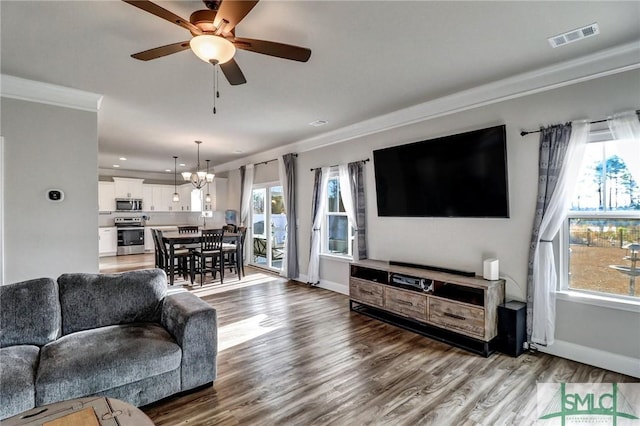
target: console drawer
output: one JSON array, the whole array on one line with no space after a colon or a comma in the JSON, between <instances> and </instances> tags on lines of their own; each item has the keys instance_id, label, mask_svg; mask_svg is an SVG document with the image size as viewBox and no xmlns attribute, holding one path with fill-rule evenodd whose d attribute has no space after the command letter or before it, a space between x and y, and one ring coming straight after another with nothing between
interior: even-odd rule
<instances>
[{"instance_id":1,"label":"console drawer","mask_svg":"<svg viewBox=\"0 0 640 426\"><path fill-rule=\"evenodd\" d=\"M427 300L426 295L399 290L387 287L385 289L385 309L409 318L425 321L427 318Z\"/></svg>"},{"instance_id":2,"label":"console drawer","mask_svg":"<svg viewBox=\"0 0 640 426\"><path fill-rule=\"evenodd\" d=\"M472 335L473 337L484 338L485 334L485 314L484 309L460 304L431 297L429 299L429 321L434 324L458 331L468 335Z\"/></svg>"},{"instance_id":3,"label":"console drawer","mask_svg":"<svg viewBox=\"0 0 640 426\"><path fill-rule=\"evenodd\" d=\"M384 305L383 299L384 289L382 285L377 284L367 281L360 280L352 277L350 280L350 298L356 301L373 306L382 308Z\"/></svg>"}]
</instances>

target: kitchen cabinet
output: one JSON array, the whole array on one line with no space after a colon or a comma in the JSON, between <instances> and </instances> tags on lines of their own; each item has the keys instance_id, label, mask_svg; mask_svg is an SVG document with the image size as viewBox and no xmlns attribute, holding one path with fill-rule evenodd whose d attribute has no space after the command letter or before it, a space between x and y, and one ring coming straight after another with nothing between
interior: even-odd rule
<instances>
[{"instance_id":1,"label":"kitchen cabinet","mask_svg":"<svg viewBox=\"0 0 640 426\"><path fill-rule=\"evenodd\" d=\"M100 227L99 230L99 256L109 256L116 255L117 251L117 227Z\"/></svg>"},{"instance_id":2,"label":"kitchen cabinet","mask_svg":"<svg viewBox=\"0 0 640 426\"><path fill-rule=\"evenodd\" d=\"M154 229L158 229L165 233L174 232L178 232L178 227L173 225L164 225L160 226L145 226L144 233L145 231L145 252L155 252L155 245L153 241L153 238L151 230Z\"/></svg>"},{"instance_id":3,"label":"kitchen cabinet","mask_svg":"<svg viewBox=\"0 0 640 426\"><path fill-rule=\"evenodd\" d=\"M148 212L153 211L155 210L154 206L153 193L153 185L144 184L143 187L143 196L142 198L143 202L142 207L143 205L143 211Z\"/></svg>"},{"instance_id":4,"label":"kitchen cabinet","mask_svg":"<svg viewBox=\"0 0 640 426\"><path fill-rule=\"evenodd\" d=\"M189 184L185 184L178 187L178 192L180 196L180 200L177 204L177 211L187 212L191 211L191 193L194 188L189 182Z\"/></svg>"},{"instance_id":5,"label":"kitchen cabinet","mask_svg":"<svg viewBox=\"0 0 640 426\"><path fill-rule=\"evenodd\" d=\"M99 212L111 212L116 210L115 199L115 186L114 182L104 182L100 181L102 182L98 182L99 200Z\"/></svg>"},{"instance_id":6,"label":"kitchen cabinet","mask_svg":"<svg viewBox=\"0 0 640 426\"><path fill-rule=\"evenodd\" d=\"M145 184L143 187L143 209L148 212L162 212L175 211L177 207L177 203L172 202L174 187L171 185Z\"/></svg>"},{"instance_id":7,"label":"kitchen cabinet","mask_svg":"<svg viewBox=\"0 0 640 426\"><path fill-rule=\"evenodd\" d=\"M151 231L153 227L146 226L144 230L144 238L145 244L144 244L146 252L155 251L155 245L153 240L153 236Z\"/></svg>"},{"instance_id":8,"label":"kitchen cabinet","mask_svg":"<svg viewBox=\"0 0 640 426\"><path fill-rule=\"evenodd\" d=\"M143 179L124 178L118 177L112 177L115 185L115 198L133 198L142 199L144 194L143 193Z\"/></svg>"}]
</instances>

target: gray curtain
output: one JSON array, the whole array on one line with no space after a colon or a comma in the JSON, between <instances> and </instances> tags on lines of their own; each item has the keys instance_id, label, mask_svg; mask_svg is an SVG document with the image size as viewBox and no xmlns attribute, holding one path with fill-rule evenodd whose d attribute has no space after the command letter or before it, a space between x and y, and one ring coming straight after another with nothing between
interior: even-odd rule
<instances>
[{"instance_id":1,"label":"gray curtain","mask_svg":"<svg viewBox=\"0 0 640 426\"><path fill-rule=\"evenodd\" d=\"M312 204L311 219L312 227L316 220L320 204L321 187L322 177L322 172L321 168L316 168L314 172L314 180L312 198ZM317 231L316 229L312 229L312 238L315 231ZM313 247L313 244L310 245Z\"/></svg>"},{"instance_id":2,"label":"gray curtain","mask_svg":"<svg viewBox=\"0 0 640 426\"><path fill-rule=\"evenodd\" d=\"M356 222L357 234L357 245L358 259L360 260L367 259L367 244L366 221L366 203L364 185L364 161L358 161L347 164L350 178L352 198L353 198L357 223Z\"/></svg>"},{"instance_id":3,"label":"gray curtain","mask_svg":"<svg viewBox=\"0 0 640 426\"><path fill-rule=\"evenodd\" d=\"M284 167L286 183L285 187L287 192L284 195L285 199L287 224L286 239L287 237L287 254L286 252L287 266L286 277L289 279L294 279L298 277L299 273L297 230L297 219L296 198L295 194L296 190L296 182L295 177L296 171L295 164L297 155L291 153L283 156Z\"/></svg>"},{"instance_id":4,"label":"gray curtain","mask_svg":"<svg viewBox=\"0 0 640 426\"><path fill-rule=\"evenodd\" d=\"M534 273L535 259L539 244L551 244L551 240L541 240L540 233L541 224L549 206L553 194L556 189L558 178L566 161L566 155L572 130L571 123L552 126L541 130L539 154L539 170L538 193L531 240L528 266L527 285L527 338L530 343L533 327L534 315L539 315L540 310L547 307L534 305L534 293L536 289L534 285ZM555 306L549 308L555 310Z\"/></svg>"},{"instance_id":5,"label":"gray curtain","mask_svg":"<svg viewBox=\"0 0 640 426\"><path fill-rule=\"evenodd\" d=\"M238 217L239 215L238 220L237 219L238 225L242 220L242 202L244 190L244 182L246 170L246 168L244 165L239 168L240 172L240 204L238 212L239 212Z\"/></svg>"}]
</instances>

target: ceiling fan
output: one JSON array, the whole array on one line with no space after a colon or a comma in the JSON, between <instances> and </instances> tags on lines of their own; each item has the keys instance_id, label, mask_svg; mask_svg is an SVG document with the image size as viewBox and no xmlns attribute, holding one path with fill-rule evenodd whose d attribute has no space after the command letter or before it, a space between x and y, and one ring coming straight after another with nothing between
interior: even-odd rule
<instances>
[{"instance_id":1,"label":"ceiling fan","mask_svg":"<svg viewBox=\"0 0 640 426\"><path fill-rule=\"evenodd\" d=\"M122 0L125 2L188 30L193 37L189 40L155 48L131 55L135 59L146 61L162 57L191 48L199 58L214 65L218 65L231 85L238 85L246 83L246 79L233 57L237 49L249 51L296 61L305 62L310 58L311 50L303 47L256 39L235 37L235 27L252 9L259 1L209 0L202 0L207 9L193 12L188 21L148 0Z\"/></svg>"}]
</instances>

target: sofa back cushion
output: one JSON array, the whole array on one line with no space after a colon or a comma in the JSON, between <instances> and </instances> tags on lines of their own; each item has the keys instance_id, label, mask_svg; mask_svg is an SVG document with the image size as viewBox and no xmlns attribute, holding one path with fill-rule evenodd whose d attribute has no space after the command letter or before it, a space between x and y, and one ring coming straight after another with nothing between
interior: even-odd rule
<instances>
[{"instance_id":1,"label":"sofa back cushion","mask_svg":"<svg viewBox=\"0 0 640 426\"><path fill-rule=\"evenodd\" d=\"M0 347L4 347L16 345L33 345L42 346L57 339L60 333L61 321L61 314L58 296L58 286L54 280L47 278L40 278L8 285L0 286Z\"/></svg>"},{"instance_id":2,"label":"sofa back cushion","mask_svg":"<svg viewBox=\"0 0 640 426\"><path fill-rule=\"evenodd\" d=\"M62 334L66 335L78 331L112 325L140 322L159 322L163 302L167 289L166 273L160 269L148 269L117 274L99 274L77 273L63 274L58 279L62 317Z\"/></svg>"}]
</instances>

